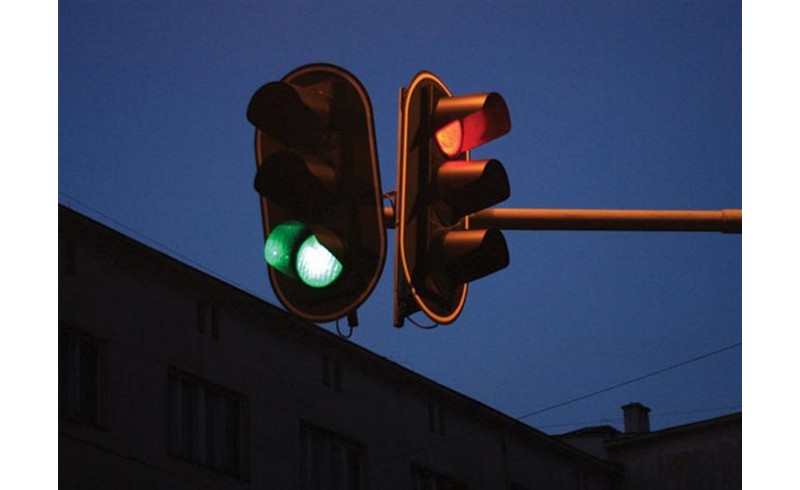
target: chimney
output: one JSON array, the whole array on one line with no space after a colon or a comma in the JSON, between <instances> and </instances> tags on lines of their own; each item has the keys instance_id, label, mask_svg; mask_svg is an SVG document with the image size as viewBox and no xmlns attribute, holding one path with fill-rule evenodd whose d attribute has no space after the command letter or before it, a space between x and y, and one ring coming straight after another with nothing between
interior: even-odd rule
<instances>
[{"instance_id":1,"label":"chimney","mask_svg":"<svg viewBox=\"0 0 800 490\"><path fill-rule=\"evenodd\" d=\"M650 431L649 416L650 408L647 407L638 402L633 402L621 407L624 415L624 430L625 434L647 433Z\"/></svg>"}]
</instances>

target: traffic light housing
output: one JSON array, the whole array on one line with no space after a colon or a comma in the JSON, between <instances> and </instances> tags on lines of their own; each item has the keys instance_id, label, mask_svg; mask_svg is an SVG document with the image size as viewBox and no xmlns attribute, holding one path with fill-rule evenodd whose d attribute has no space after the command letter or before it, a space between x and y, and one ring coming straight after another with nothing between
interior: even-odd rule
<instances>
[{"instance_id":1,"label":"traffic light housing","mask_svg":"<svg viewBox=\"0 0 800 490\"><path fill-rule=\"evenodd\" d=\"M510 131L510 119L507 105L501 96L495 92L455 97L437 76L429 72L421 72L415 76L408 88L401 91L400 110L397 216L397 250L395 268L396 288L394 324L402 327L403 319L419 309L438 324L452 323L462 311L466 300L468 283L506 267L509 262L508 249L502 234L498 229L474 229L470 227L469 215L507 199L511 193L508 178L501 163L494 159L470 161L469 150L495 139Z\"/></svg>"},{"instance_id":2,"label":"traffic light housing","mask_svg":"<svg viewBox=\"0 0 800 490\"><path fill-rule=\"evenodd\" d=\"M292 313L309 321L326 322L345 317L354 318L356 310L372 292L382 272L386 254L386 238L372 108L367 92L357 78L342 68L327 64L314 64L297 68L278 81L265 84L254 93L248 105L247 118L255 127L255 150L257 167L254 186L259 195L265 241L264 252L273 289L280 302Z\"/></svg>"}]
</instances>

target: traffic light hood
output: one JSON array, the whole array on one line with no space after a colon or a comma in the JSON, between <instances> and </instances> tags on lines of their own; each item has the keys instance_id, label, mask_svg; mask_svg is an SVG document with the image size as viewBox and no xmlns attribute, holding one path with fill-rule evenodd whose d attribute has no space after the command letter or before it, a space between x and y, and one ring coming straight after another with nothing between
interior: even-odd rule
<instances>
[{"instance_id":1,"label":"traffic light hood","mask_svg":"<svg viewBox=\"0 0 800 490\"><path fill-rule=\"evenodd\" d=\"M304 151L312 150L322 144L328 135L330 122L330 102L316 87L304 87L282 82L272 82L264 85L252 96L247 111L247 118L254 126L270 135L286 145Z\"/></svg>"}]
</instances>

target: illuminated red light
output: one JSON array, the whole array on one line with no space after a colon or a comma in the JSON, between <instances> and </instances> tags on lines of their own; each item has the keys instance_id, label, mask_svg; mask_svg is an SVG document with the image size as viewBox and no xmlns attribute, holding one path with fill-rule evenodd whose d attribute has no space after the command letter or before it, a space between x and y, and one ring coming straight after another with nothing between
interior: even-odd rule
<instances>
[{"instance_id":1,"label":"illuminated red light","mask_svg":"<svg viewBox=\"0 0 800 490\"><path fill-rule=\"evenodd\" d=\"M441 150L449 157L454 157L465 151L472 149L485 143L494 138L488 138L486 133L488 123L486 112L479 111L469 115L463 119L457 119L450 122L438 130L435 134L437 142Z\"/></svg>"},{"instance_id":2,"label":"illuminated red light","mask_svg":"<svg viewBox=\"0 0 800 490\"><path fill-rule=\"evenodd\" d=\"M461 151L466 151L474 148L494 139L494 135L489 135L487 130L491 121L489 120L490 116L485 109L466 116L462 121L464 132Z\"/></svg>"},{"instance_id":3,"label":"illuminated red light","mask_svg":"<svg viewBox=\"0 0 800 490\"><path fill-rule=\"evenodd\" d=\"M454 157L493 140L507 133L510 129L510 120L507 106L499 94L493 93L459 96L453 96L440 99L437 103L434 116L435 124L442 126L435 132L435 137L442 152L449 157Z\"/></svg>"},{"instance_id":4,"label":"illuminated red light","mask_svg":"<svg viewBox=\"0 0 800 490\"><path fill-rule=\"evenodd\" d=\"M459 120L454 120L437 130L435 134L436 140L442 152L451 157L458 155L461 151L464 133L461 121Z\"/></svg>"}]
</instances>

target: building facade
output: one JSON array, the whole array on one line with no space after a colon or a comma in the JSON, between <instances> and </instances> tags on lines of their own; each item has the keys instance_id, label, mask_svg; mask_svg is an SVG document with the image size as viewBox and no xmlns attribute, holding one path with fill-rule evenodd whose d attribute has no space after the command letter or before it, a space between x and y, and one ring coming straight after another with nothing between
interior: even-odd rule
<instances>
[{"instance_id":1,"label":"building facade","mask_svg":"<svg viewBox=\"0 0 800 490\"><path fill-rule=\"evenodd\" d=\"M636 402L623 406L625 432L609 426L584 428L554 438L305 321L299 320L266 302L150 248L64 207L59 208L59 485L64 489L327 489L396 489L425 490L499 489L637 490L680 489L727 490L741 488L741 413L651 432L648 408Z\"/></svg>"},{"instance_id":2,"label":"building facade","mask_svg":"<svg viewBox=\"0 0 800 490\"><path fill-rule=\"evenodd\" d=\"M618 465L550 436L309 323L297 319L269 304L64 207L59 208L59 484L62 488L235 489L540 489L600 490L616 488L623 477Z\"/></svg>"},{"instance_id":3,"label":"building facade","mask_svg":"<svg viewBox=\"0 0 800 490\"><path fill-rule=\"evenodd\" d=\"M562 440L597 457L617 464L623 473L617 487L621 490L637 490L641 489L660 490L684 489L689 490L734 490L742 488L742 416L741 412L651 432L649 421L649 408L639 403L633 403L623 406L624 433L608 426L581 429L561 436Z\"/></svg>"}]
</instances>

